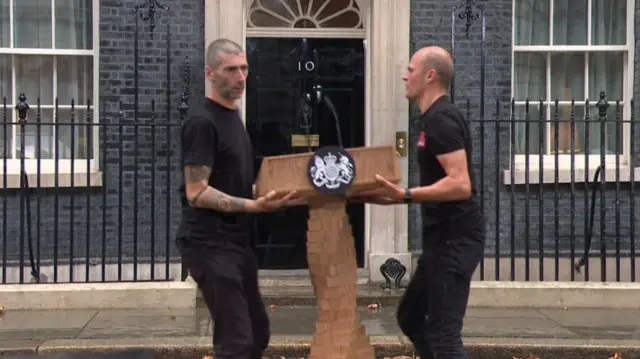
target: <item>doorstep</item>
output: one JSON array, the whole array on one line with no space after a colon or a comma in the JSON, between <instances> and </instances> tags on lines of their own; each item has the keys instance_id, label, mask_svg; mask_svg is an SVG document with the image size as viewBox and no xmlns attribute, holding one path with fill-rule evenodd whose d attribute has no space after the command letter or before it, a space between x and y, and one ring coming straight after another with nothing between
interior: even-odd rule
<instances>
[{"instance_id":1,"label":"doorstep","mask_svg":"<svg viewBox=\"0 0 640 359\"><path fill-rule=\"evenodd\" d=\"M266 287L261 287L261 294L266 305L287 306L316 306L316 298L313 287ZM359 285L356 290L356 302L358 306L367 306L371 304L375 304L379 306L397 306L401 297L405 289L384 290L378 286L366 285Z\"/></svg>"},{"instance_id":2,"label":"doorstep","mask_svg":"<svg viewBox=\"0 0 640 359\"><path fill-rule=\"evenodd\" d=\"M607 340L590 341L571 339L512 339L490 338L465 338L465 347L470 359L484 359L526 357L531 355L544 359L560 358L565 359L607 359L620 352L622 358L640 358L640 343L632 340ZM4 355L7 359L22 355L35 355L42 357L58 355L91 354L97 355L127 351L140 351L147 352L145 358L200 359L207 355L212 355L211 337L167 337L165 338L119 339L64 339L50 340L31 350L13 351L4 348L0 349L0 356ZM269 347L262 357L268 359L308 358L312 337L308 336L273 336ZM370 341L374 348L376 359L403 357L415 358L413 347L406 338L395 336L371 336ZM135 357L142 358L142 354Z\"/></svg>"},{"instance_id":3,"label":"doorstep","mask_svg":"<svg viewBox=\"0 0 640 359\"><path fill-rule=\"evenodd\" d=\"M260 288L265 304L269 305L284 306L303 306L316 305L316 298L308 270L259 270L259 282ZM372 304L391 306L397 305L399 300L405 290L403 288L386 290L382 288L381 284L369 283L369 270L360 268L357 273L357 290L356 294L358 306L366 306ZM198 291L198 304L203 303L200 291Z\"/></svg>"}]
</instances>

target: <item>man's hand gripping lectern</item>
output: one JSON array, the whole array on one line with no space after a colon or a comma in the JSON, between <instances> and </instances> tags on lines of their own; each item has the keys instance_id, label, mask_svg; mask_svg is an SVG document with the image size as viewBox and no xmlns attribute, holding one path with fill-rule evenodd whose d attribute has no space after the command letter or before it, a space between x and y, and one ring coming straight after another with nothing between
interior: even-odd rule
<instances>
[{"instance_id":1,"label":"man's hand gripping lectern","mask_svg":"<svg viewBox=\"0 0 640 359\"><path fill-rule=\"evenodd\" d=\"M256 184L256 194L261 197L273 189L280 195L296 189L298 196L308 199L310 207L307 237L307 249L308 263L319 313L310 354L310 359L374 359L374 352L356 309L356 291L357 269L354 240L346 211L346 194L379 187L374 175L378 174L397 184L400 180L400 170L394 146L388 146L344 149L340 147L329 146L320 148L313 152L264 158Z\"/></svg>"}]
</instances>

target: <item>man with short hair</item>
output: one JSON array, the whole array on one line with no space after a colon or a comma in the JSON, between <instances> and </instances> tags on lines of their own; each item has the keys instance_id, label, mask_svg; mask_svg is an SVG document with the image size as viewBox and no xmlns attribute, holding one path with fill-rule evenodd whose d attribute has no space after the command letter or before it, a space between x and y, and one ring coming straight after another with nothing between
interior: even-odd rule
<instances>
[{"instance_id":1,"label":"man with short hair","mask_svg":"<svg viewBox=\"0 0 640 359\"><path fill-rule=\"evenodd\" d=\"M355 194L351 200L385 205L403 203L420 203L423 217L423 252L419 259L417 268L399 305L397 319L401 330L413 343L420 357L424 359L466 359L467 355L462 344L461 333L469 295L471 278L483 255L484 251L486 221L476 197L471 166L472 142L468 123L447 96L447 91L453 76L453 62L449 52L439 47L432 46L421 49L412 56L404 78L407 98L415 102L421 111L421 129L417 143L418 161L420 168L420 187L403 189L377 175L376 180L381 184L380 188Z\"/></svg>"},{"instance_id":2,"label":"man with short hair","mask_svg":"<svg viewBox=\"0 0 640 359\"><path fill-rule=\"evenodd\" d=\"M237 44L227 39L219 39L210 44L207 50L205 74L211 85L211 91L202 105L193 109L182 128L182 162L184 174L184 192L182 218L177 235L177 241L184 263L199 287L215 324L213 336L215 357L229 359L260 359L270 340L269 321L258 287L257 262L250 246L250 213L273 211L294 202L295 191L278 197L273 191L261 198L253 199L253 188L254 175L252 145L236 106L236 100L241 97L245 88L248 66L244 50Z\"/></svg>"}]
</instances>

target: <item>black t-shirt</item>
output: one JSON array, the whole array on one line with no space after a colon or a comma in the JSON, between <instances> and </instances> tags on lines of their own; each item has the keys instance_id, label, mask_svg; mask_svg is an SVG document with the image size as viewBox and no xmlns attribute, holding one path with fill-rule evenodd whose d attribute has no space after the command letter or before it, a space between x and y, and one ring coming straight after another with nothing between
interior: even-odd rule
<instances>
[{"instance_id":1,"label":"black t-shirt","mask_svg":"<svg viewBox=\"0 0 640 359\"><path fill-rule=\"evenodd\" d=\"M210 186L231 196L246 198L252 198L252 186L254 181L253 154L251 142L237 110L230 109L206 98L203 105L192 112L182 127L182 146L181 150L183 167L187 165L199 165L211 167L212 171L209 181ZM178 237L196 241L206 242L224 240L230 240L244 244L249 242L250 218L248 213L223 213L215 210L191 207L183 194L183 201L182 219L178 231Z\"/></svg>"},{"instance_id":2,"label":"black t-shirt","mask_svg":"<svg viewBox=\"0 0 640 359\"><path fill-rule=\"evenodd\" d=\"M436 202L423 202L421 206L423 222L423 239L426 243L433 242L432 238L451 239L461 236L476 235L479 230L483 232L484 218L478 203L471 162L472 150L472 142L468 123L446 95L437 100L432 105L421 117L421 130L417 144L421 186L428 186L447 176L436 156L463 149L466 151L468 167L472 185L472 195L469 199L458 201Z\"/></svg>"}]
</instances>

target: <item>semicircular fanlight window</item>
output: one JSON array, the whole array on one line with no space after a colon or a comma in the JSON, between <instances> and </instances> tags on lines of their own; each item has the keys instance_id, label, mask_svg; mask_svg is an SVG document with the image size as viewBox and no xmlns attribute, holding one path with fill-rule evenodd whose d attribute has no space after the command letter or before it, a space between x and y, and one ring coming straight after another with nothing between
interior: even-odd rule
<instances>
[{"instance_id":1,"label":"semicircular fanlight window","mask_svg":"<svg viewBox=\"0 0 640 359\"><path fill-rule=\"evenodd\" d=\"M355 0L254 0L247 17L247 28L267 28L271 27L284 28L350 28L363 29L363 23L360 8Z\"/></svg>"}]
</instances>

